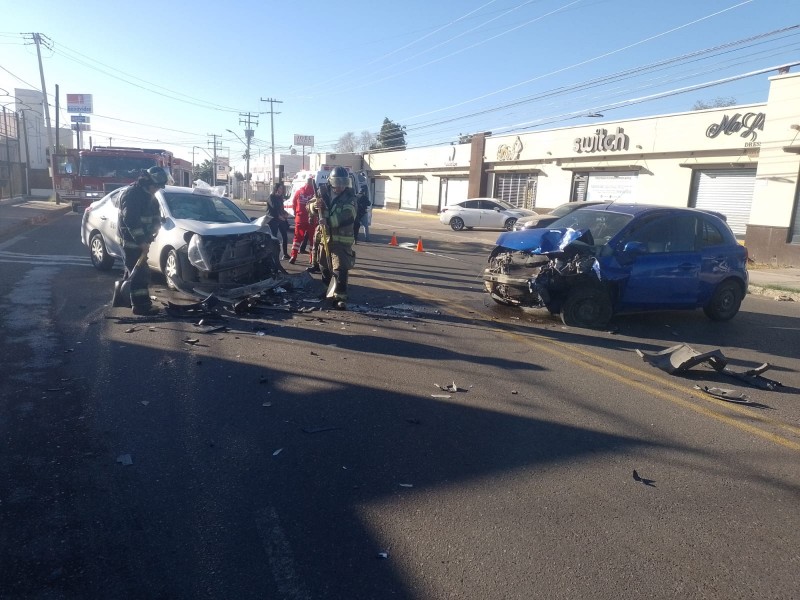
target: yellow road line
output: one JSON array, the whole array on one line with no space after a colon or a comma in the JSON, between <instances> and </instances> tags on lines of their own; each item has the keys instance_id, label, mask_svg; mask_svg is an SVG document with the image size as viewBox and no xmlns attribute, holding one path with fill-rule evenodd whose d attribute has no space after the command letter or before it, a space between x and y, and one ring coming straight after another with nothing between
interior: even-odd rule
<instances>
[{"instance_id":1,"label":"yellow road line","mask_svg":"<svg viewBox=\"0 0 800 600\"><path fill-rule=\"evenodd\" d=\"M452 308L468 313L472 312L470 308L460 303L449 302L439 307L461 317L482 321L493 331L512 337L530 346L535 342L547 342L558 347L559 351L549 348L545 344L537 343L535 348L549 355L589 369L606 377L696 412L705 416L758 436L789 449L800 451L800 443L717 412L709 408L641 382L632 380L617 372L622 371L633 376L646 379L655 384L672 388L684 395L689 393L691 397L746 416L750 419L800 435L800 428L755 414L742 407L709 397L696 396L687 391L685 387L648 372L604 358L575 346L549 338L533 332L519 333L497 327L483 317L460 314ZM377 274L365 270L360 273L368 274L379 287L392 290L403 289L412 295L438 303L439 298L418 290L410 285L394 282L390 285L384 284ZM583 358L562 353L562 349L579 355Z\"/></svg>"}]
</instances>

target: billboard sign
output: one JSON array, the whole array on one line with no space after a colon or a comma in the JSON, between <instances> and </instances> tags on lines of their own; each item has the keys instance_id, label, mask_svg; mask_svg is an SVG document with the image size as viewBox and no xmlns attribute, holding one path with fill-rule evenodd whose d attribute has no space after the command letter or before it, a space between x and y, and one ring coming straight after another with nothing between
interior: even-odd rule
<instances>
[{"instance_id":1,"label":"billboard sign","mask_svg":"<svg viewBox=\"0 0 800 600\"><path fill-rule=\"evenodd\" d=\"M92 113L92 94L67 94L67 113Z\"/></svg>"},{"instance_id":2,"label":"billboard sign","mask_svg":"<svg viewBox=\"0 0 800 600\"><path fill-rule=\"evenodd\" d=\"M294 145L301 146L305 146L314 147L314 136L308 135L304 135L294 134Z\"/></svg>"},{"instance_id":3,"label":"billboard sign","mask_svg":"<svg viewBox=\"0 0 800 600\"><path fill-rule=\"evenodd\" d=\"M89 123L90 121L90 117L83 115L71 115L71 122L74 123Z\"/></svg>"}]
</instances>

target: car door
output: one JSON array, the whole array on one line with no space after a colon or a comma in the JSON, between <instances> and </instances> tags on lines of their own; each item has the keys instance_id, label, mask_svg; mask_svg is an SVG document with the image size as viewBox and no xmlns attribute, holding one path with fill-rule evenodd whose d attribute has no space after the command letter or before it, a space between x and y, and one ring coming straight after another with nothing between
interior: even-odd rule
<instances>
[{"instance_id":1,"label":"car door","mask_svg":"<svg viewBox=\"0 0 800 600\"><path fill-rule=\"evenodd\" d=\"M498 204L490 200L480 200L480 226L488 228L502 228L505 220L505 216L502 212L502 207Z\"/></svg>"},{"instance_id":2,"label":"car door","mask_svg":"<svg viewBox=\"0 0 800 600\"><path fill-rule=\"evenodd\" d=\"M625 244L633 242L638 243L639 252L628 255L624 252L620 262L626 265L629 274L621 296L621 304L626 308L634 309L663 308L680 308L695 306L699 292L701 263L701 256L696 247L697 216L691 214L675 212L657 215L632 226L630 232L624 236Z\"/></svg>"},{"instance_id":3,"label":"car door","mask_svg":"<svg viewBox=\"0 0 800 600\"><path fill-rule=\"evenodd\" d=\"M119 214L119 198L125 186L114 191L107 197L97 215L97 221L96 226L101 233L109 253L115 256L122 257L123 253L119 238L118 226Z\"/></svg>"},{"instance_id":4,"label":"car door","mask_svg":"<svg viewBox=\"0 0 800 600\"><path fill-rule=\"evenodd\" d=\"M722 229L726 226L722 223L715 223L713 218L701 215L698 219L698 230L697 243L701 256L700 288L697 306L703 306L710 300L719 283L732 276L741 280L746 269L747 251L737 243L731 232Z\"/></svg>"},{"instance_id":5,"label":"car door","mask_svg":"<svg viewBox=\"0 0 800 600\"><path fill-rule=\"evenodd\" d=\"M474 227L479 226L481 218L480 211L480 200L468 200L460 203L462 208L458 214L463 220L466 227Z\"/></svg>"}]
</instances>

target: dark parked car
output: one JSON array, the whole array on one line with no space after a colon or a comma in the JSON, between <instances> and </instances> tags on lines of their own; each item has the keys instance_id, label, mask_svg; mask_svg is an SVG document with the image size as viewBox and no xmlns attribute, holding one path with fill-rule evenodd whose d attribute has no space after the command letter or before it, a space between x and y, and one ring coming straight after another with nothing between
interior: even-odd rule
<instances>
[{"instance_id":1,"label":"dark parked car","mask_svg":"<svg viewBox=\"0 0 800 600\"><path fill-rule=\"evenodd\" d=\"M748 286L747 252L718 214L694 209L635 204L611 204L575 210L544 228L501 233L484 274L486 288L497 302L508 305L545 307L555 314L560 313L565 324L582 327L603 327L616 312L702 308L710 319L721 321L729 320L737 314Z\"/></svg>"},{"instance_id":2,"label":"dark parked car","mask_svg":"<svg viewBox=\"0 0 800 600\"><path fill-rule=\"evenodd\" d=\"M548 227L554 222L560 218L567 215L573 211L582 208L590 206L596 206L605 203L601 201L585 201L581 202L571 202L560 205L547 212L537 213L537 215L518 219L514 226L514 230L529 229Z\"/></svg>"}]
</instances>

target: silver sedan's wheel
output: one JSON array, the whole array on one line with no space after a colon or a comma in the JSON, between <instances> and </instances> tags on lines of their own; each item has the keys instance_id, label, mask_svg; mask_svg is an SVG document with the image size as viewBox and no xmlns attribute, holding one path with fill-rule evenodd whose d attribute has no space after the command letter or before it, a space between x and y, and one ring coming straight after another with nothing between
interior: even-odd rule
<instances>
[{"instance_id":1,"label":"silver sedan's wheel","mask_svg":"<svg viewBox=\"0 0 800 600\"><path fill-rule=\"evenodd\" d=\"M517 220L516 218L510 218L506 220L504 224L504 228L508 231L512 231Z\"/></svg>"},{"instance_id":2,"label":"silver sedan's wheel","mask_svg":"<svg viewBox=\"0 0 800 600\"><path fill-rule=\"evenodd\" d=\"M115 261L114 257L108 254L108 252L101 233L95 233L91 236L89 245L91 261L94 267L99 270L104 271L111 269Z\"/></svg>"},{"instance_id":3,"label":"silver sedan's wheel","mask_svg":"<svg viewBox=\"0 0 800 600\"><path fill-rule=\"evenodd\" d=\"M180 263L176 252L174 249L169 251L165 262L163 271L168 289L173 290L177 290L176 280L179 284L181 282Z\"/></svg>"},{"instance_id":4,"label":"silver sedan's wheel","mask_svg":"<svg viewBox=\"0 0 800 600\"><path fill-rule=\"evenodd\" d=\"M450 222L451 229L455 231L459 231L464 229L465 224L463 220L459 217L453 217Z\"/></svg>"}]
</instances>

